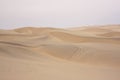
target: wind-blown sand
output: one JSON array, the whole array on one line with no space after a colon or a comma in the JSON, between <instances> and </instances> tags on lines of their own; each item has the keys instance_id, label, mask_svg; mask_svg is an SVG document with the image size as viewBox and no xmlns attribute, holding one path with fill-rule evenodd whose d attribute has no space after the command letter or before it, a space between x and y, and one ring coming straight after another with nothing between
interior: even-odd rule
<instances>
[{"instance_id":1,"label":"wind-blown sand","mask_svg":"<svg viewBox=\"0 0 120 80\"><path fill-rule=\"evenodd\" d=\"M11 30L0 30L0 80L120 80L120 27L118 24L117 26L113 25L114 26L93 27L76 28L68 29L45 28L40 28L28 27Z\"/></svg>"}]
</instances>

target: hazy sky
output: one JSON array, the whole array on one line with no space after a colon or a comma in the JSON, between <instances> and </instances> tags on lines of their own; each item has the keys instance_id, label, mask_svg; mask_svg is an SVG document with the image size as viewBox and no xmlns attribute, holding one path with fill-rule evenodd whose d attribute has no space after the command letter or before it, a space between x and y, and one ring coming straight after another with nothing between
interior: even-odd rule
<instances>
[{"instance_id":1,"label":"hazy sky","mask_svg":"<svg viewBox=\"0 0 120 80\"><path fill-rule=\"evenodd\" d=\"M90 25L109 24L120 24L120 0L0 0L0 28L11 28L29 26L39 26L58 27L69 27L86 25Z\"/></svg>"}]
</instances>

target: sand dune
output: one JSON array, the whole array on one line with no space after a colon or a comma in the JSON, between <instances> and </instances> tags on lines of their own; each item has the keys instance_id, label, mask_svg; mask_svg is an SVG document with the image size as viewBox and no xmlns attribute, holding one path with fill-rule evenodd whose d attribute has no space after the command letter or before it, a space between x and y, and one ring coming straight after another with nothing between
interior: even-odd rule
<instances>
[{"instance_id":1,"label":"sand dune","mask_svg":"<svg viewBox=\"0 0 120 80\"><path fill-rule=\"evenodd\" d=\"M101 36L109 37L116 38L114 37L119 38L120 38L120 32L108 32L110 33L101 34Z\"/></svg>"},{"instance_id":2,"label":"sand dune","mask_svg":"<svg viewBox=\"0 0 120 80\"><path fill-rule=\"evenodd\" d=\"M75 28L67 29L45 28L40 28L28 27L11 30L0 30L0 80L120 80L120 33L120 26L118 25L110 25L112 26L94 27L89 27Z\"/></svg>"}]
</instances>

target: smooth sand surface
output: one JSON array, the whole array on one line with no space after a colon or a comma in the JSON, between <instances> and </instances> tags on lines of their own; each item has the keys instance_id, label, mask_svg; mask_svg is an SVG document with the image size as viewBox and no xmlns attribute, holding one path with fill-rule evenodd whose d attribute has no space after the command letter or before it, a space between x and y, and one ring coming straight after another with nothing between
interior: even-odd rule
<instances>
[{"instance_id":1,"label":"smooth sand surface","mask_svg":"<svg viewBox=\"0 0 120 80\"><path fill-rule=\"evenodd\" d=\"M45 28L40 28L28 27L11 30L0 30L0 80L120 80L120 26L118 25L107 25L109 26L95 27L87 27L75 28L67 29Z\"/></svg>"}]
</instances>

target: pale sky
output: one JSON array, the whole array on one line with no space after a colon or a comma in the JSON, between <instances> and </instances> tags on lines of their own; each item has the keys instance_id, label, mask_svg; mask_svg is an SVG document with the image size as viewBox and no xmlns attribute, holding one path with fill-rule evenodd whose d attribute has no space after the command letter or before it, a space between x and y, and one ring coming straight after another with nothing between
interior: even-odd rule
<instances>
[{"instance_id":1,"label":"pale sky","mask_svg":"<svg viewBox=\"0 0 120 80\"><path fill-rule=\"evenodd\" d=\"M120 24L120 0L0 0L0 27L1 29L12 28L22 27L29 26L37 26L54 27L58 27L62 28L69 27L76 27L86 25L97 25L116 24Z\"/></svg>"}]
</instances>

